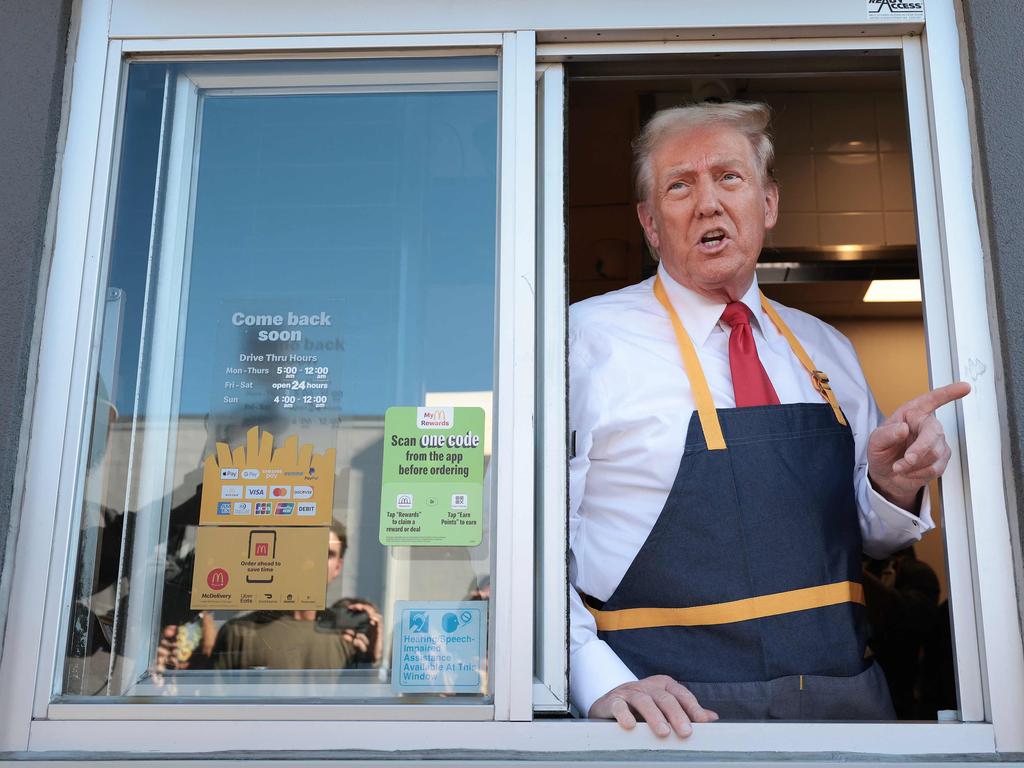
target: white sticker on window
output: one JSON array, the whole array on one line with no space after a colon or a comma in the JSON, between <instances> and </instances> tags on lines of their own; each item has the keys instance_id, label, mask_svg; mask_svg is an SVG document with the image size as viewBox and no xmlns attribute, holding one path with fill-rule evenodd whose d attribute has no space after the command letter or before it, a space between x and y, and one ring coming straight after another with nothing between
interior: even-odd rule
<instances>
[{"instance_id":1,"label":"white sticker on window","mask_svg":"<svg viewBox=\"0 0 1024 768\"><path fill-rule=\"evenodd\" d=\"M865 0L868 21L877 22L924 22L924 0Z\"/></svg>"}]
</instances>

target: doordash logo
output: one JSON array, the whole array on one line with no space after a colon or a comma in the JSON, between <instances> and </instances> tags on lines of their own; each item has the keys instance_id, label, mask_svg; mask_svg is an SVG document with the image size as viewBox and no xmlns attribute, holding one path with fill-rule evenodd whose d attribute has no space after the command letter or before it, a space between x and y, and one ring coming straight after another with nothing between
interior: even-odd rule
<instances>
[{"instance_id":1,"label":"doordash logo","mask_svg":"<svg viewBox=\"0 0 1024 768\"><path fill-rule=\"evenodd\" d=\"M422 429L450 429L453 427L454 413L454 407L435 407L431 408L417 408L417 428Z\"/></svg>"}]
</instances>

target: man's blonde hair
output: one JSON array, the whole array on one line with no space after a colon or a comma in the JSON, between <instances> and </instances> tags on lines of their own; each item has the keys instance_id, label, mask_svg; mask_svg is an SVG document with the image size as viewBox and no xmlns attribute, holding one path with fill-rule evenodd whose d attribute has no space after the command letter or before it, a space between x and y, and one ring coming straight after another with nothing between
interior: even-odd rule
<instances>
[{"instance_id":1,"label":"man's blonde hair","mask_svg":"<svg viewBox=\"0 0 1024 768\"><path fill-rule=\"evenodd\" d=\"M758 162L758 168L763 184L771 180L774 150L767 128L771 115L770 107L763 103L747 102L728 102L720 104L704 103L665 109L658 112L650 119L632 145L634 154L633 170L635 193L639 202L648 199L653 181L653 170L651 166L651 156L660 143L667 138L700 127L719 125L730 127L742 133L750 142Z\"/></svg>"}]
</instances>

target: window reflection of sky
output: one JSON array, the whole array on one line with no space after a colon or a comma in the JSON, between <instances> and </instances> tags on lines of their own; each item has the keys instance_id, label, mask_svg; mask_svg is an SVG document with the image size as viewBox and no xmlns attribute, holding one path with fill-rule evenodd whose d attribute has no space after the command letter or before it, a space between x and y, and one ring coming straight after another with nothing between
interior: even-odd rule
<instances>
[{"instance_id":1,"label":"window reflection of sky","mask_svg":"<svg viewBox=\"0 0 1024 768\"><path fill-rule=\"evenodd\" d=\"M218 323L230 322L225 299L249 302L238 310L259 312L262 303L296 302L296 312L319 312L318 301L338 308L334 327L343 342L340 377L343 415L381 415L390 404L422 404L425 392L492 389L497 143L497 93L489 91L248 96L212 96L204 99L195 205L180 413L206 414L221 391L211 392L211 373L229 363L217 357ZM138 296L144 285L144 258L131 263L115 239L111 284L123 286L129 299L122 350L116 399L122 414L131 408L137 362ZM134 202L125 194L126 185L142 196L154 173L128 164L119 195L119 213ZM153 127L139 119L133 144L131 126L127 124L125 150L146 158ZM139 244L143 233L121 215L114 231ZM141 81L136 99L150 97Z\"/></svg>"}]
</instances>

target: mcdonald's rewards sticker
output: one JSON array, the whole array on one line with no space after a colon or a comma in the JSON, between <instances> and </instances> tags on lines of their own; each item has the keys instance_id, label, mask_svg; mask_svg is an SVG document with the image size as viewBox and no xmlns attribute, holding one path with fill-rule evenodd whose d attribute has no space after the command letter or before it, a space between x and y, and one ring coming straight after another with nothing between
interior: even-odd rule
<instances>
[{"instance_id":1,"label":"mcdonald's rewards sticker","mask_svg":"<svg viewBox=\"0 0 1024 768\"><path fill-rule=\"evenodd\" d=\"M197 535L195 565L192 584L191 609L279 610L321 610L325 608L327 576L327 556L329 541L329 528L261 527L200 526Z\"/></svg>"},{"instance_id":2,"label":"mcdonald's rewards sticker","mask_svg":"<svg viewBox=\"0 0 1024 768\"><path fill-rule=\"evenodd\" d=\"M485 414L480 407L397 407L389 407L385 414L385 435L383 455L379 539L384 546L475 546L481 543L483 526L483 501Z\"/></svg>"}]
</instances>

